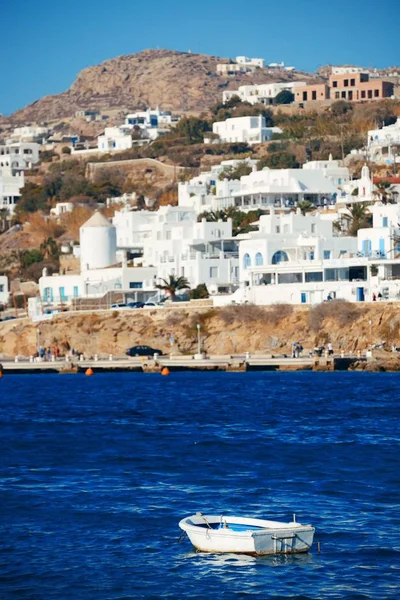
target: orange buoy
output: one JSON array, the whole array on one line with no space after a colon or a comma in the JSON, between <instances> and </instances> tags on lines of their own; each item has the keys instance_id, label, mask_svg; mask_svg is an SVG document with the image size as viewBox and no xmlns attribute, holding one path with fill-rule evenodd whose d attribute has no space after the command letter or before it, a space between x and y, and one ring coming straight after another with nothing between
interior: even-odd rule
<instances>
[{"instance_id":1,"label":"orange buoy","mask_svg":"<svg viewBox=\"0 0 400 600\"><path fill-rule=\"evenodd\" d=\"M163 367L161 371L161 375L166 376L170 374L170 372L168 368L167 367Z\"/></svg>"},{"instance_id":2,"label":"orange buoy","mask_svg":"<svg viewBox=\"0 0 400 600\"><path fill-rule=\"evenodd\" d=\"M92 376L94 373L91 367L90 367L86 369L85 374L87 376Z\"/></svg>"},{"instance_id":3,"label":"orange buoy","mask_svg":"<svg viewBox=\"0 0 400 600\"><path fill-rule=\"evenodd\" d=\"M3 372L1 370L0 372L0 378L4 377L3 376Z\"/></svg>"}]
</instances>

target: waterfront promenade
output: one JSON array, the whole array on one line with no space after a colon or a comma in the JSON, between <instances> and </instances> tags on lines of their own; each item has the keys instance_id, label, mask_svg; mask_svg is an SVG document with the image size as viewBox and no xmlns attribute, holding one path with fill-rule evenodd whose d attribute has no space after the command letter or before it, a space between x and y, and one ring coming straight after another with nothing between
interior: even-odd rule
<instances>
[{"instance_id":1,"label":"waterfront promenade","mask_svg":"<svg viewBox=\"0 0 400 600\"><path fill-rule=\"evenodd\" d=\"M306 357L293 358L282 356L275 356L264 354L248 355L241 355L172 355L160 357L130 357L110 355L106 357L100 356L89 359L77 357L46 361L40 361L23 358L1 362L1 369L4 375L11 373L17 374L42 373L76 373L85 372L90 368L93 372L136 371L147 373L159 373L164 367L171 371L213 371L243 372L253 370L279 371L314 370L347 370L354 362L367 360L366 358L355 355L324 357Z\"/></svg>"}]
</instances>

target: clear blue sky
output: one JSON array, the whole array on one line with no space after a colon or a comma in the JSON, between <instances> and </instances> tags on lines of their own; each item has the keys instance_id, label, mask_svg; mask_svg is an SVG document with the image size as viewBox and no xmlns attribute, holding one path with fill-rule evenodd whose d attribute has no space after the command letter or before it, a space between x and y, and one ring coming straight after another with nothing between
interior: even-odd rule
<instances>
[{"instance_id":1,"label":"clear blue sky","mask_svg":"<svg viewBox=\"0 0 400 600\"><path fill-rule=\"evenodd\" d=\"M109 2L102 0L22 0L15 2L3 0L0 15L2 38L2 59L0 63L0 113L8 114L45 95L60 93L69 87L81 69L119 55L133 53L148 48L164 48L205 53L226 57L241 55L263 57L269 62L283 61L298 68L313 71L319 66L330 63L337 64L349 63L365 66L392 66L400 63L400 53L398 41L398 26L400 14L400 0L387 0L382 4L377 0L254 0L248 3L238 0L116 0Z\"/></svg>"}]
</instances>

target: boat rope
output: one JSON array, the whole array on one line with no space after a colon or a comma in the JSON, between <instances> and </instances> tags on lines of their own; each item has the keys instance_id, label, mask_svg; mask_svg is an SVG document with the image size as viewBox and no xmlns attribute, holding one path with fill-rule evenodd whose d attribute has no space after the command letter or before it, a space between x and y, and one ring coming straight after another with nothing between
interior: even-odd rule
<instances>
[{"instance_id":1,"label":"boat rope","mask_svg":"<svg viewBox=\"0 0 400 600\"><path fill-rule=\"evenodd\" d=\"M182 531L180 536L177 541L177 543L180 543L183 539L185 535L186 532L184 531Z\"/></svg>"}]
</instances>

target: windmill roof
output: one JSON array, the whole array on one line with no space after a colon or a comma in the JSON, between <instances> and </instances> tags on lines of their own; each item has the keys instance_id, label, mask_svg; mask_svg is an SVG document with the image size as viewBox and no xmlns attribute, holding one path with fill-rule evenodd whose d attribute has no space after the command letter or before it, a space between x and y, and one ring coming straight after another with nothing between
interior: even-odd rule
<instances>
[{"instance_id":1,"label":"windmill roof","mask_svg":"<svg viewBox=\"0 0 400 600\"><path fill-rule=\"evenodd\" d=\"M107 218L103 216L100 212L96 211L82 226L83 228L92 227L101 227L112 228L113 226L108 220Z\"/></svg>"}]
</instances>

